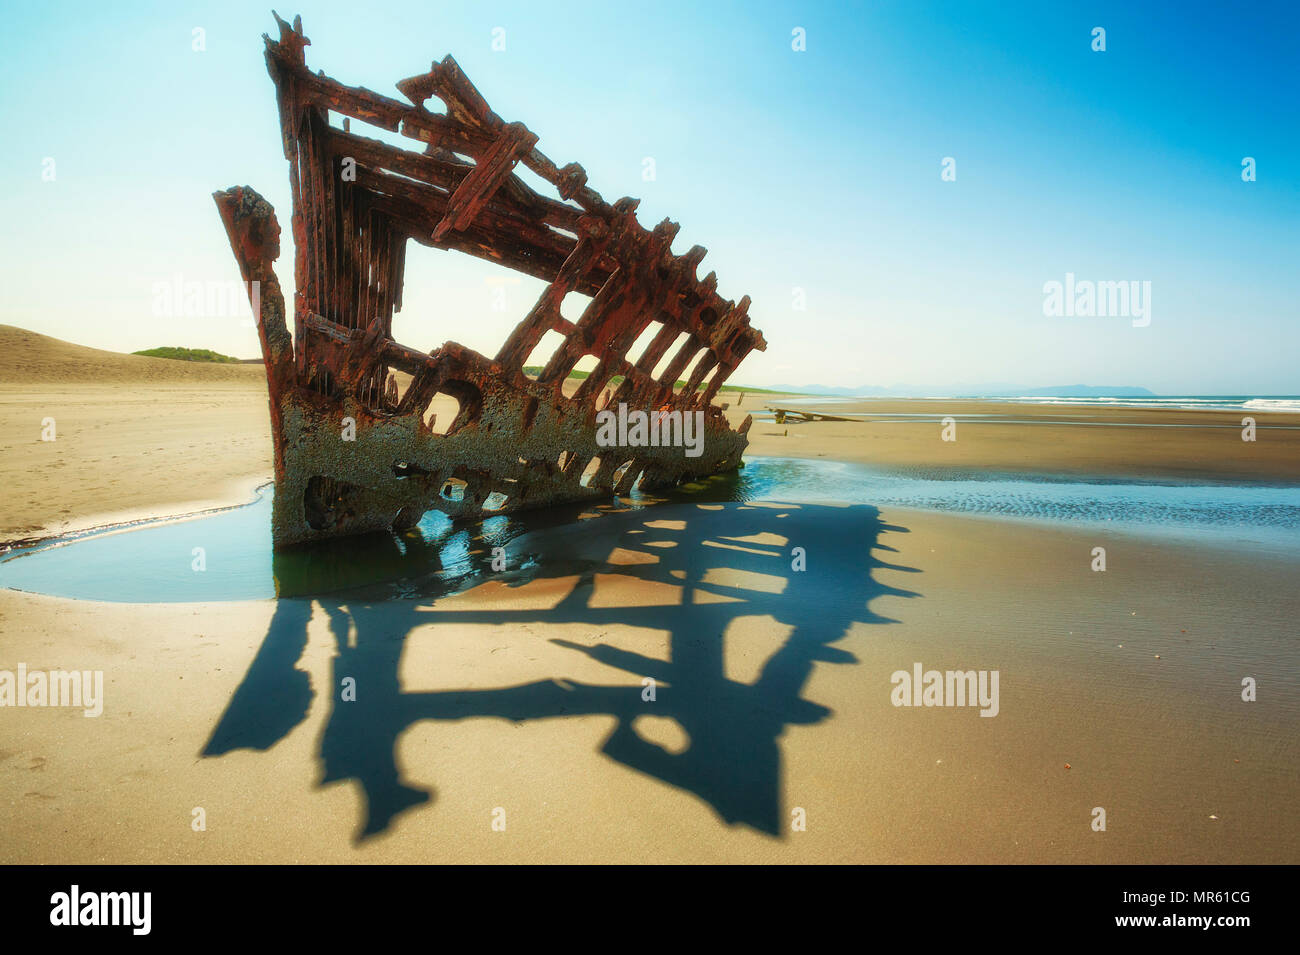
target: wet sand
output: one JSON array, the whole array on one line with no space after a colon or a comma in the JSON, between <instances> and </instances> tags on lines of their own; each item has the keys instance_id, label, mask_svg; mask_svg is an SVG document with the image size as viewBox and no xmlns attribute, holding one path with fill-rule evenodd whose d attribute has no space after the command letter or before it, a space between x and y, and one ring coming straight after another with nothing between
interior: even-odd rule
<instances>
[{"instance_id":1,"label":"wet sand","mask_svg":"<svg viewBox=\"0 0 1300 955\"><path fill-rule=\"evenodd\" d=\"M1224 862L1294 862L1300 855L1294 772L1300 693L1294 643L1295 563L1251 563L1192 548L1111 536L1112 570L1089 571L1090 535L962 517L856 507L730 505L610 512L547 536L540 568L436 601L343 602L331 600L164 606L110 605L1 593L6 664L104 669L107 701L99 719L58 709L7 709L0 793L8 808L0 859L43 862L530 861ZM998 716L984 719L976 708L895 708L890 675L918 662L927 668L1000 671ZM1240 701L1241 677L1259 679L1260 702ZM808 570L790 570L791 547L806 547ZM193 808L205 810L207 831L191 831ZM1106 832L1091 830L1096 806L1107 810ZM356 701L341 700L344 678L355 679ZM805 810L807 831L792 831L795 809ZM656 700L643 699L645 677L656 679ZM505 831L492 830L495 809L504 810Z\"/></svg>"},{"instance_id":2,"label":"wet sand","mask_svg":"<svg viewBox=\"0 0 1300 955\"><path fill-rule=\"evenodd\" d=\"M272 479L265 383L256 377L250 382L150 382L10 384L0 377L0 481L10 492L0 499L0 541L43 536L161 513L183 513L249 500L252 488ZM996 471L1238 482L1300 483L1300 415L1256 413L1256 442L1241 440L1241 415L1233 413L1042 406L1015 407L993 402L890 401L886 403L801 404L796 397L722 395L733 426L770 405L824 412L867 410L873 416L865 421L774 422L757 420L751 425L749 454L851 461L905 471ZM990 415L987 419L957 418L956 442L942 441L942 417L949 415ZM41 441L42 420L55 418L57 441ZM440 415L455 414L451 399L444 399Z\"/></svg>"},{"instance_id":3,"label":"wet sand","mask_svg":"<svg viewBox=\"0 0 1300 955\"><path fill-rule=\"evenodd\" d=\"M756 420L751 429L750 453L794 457L826 457L903 470L977 470L1207 481L1300 483L1300 415L1287 413L1159 409L927 399L863 399L812 403L797 396L748 396L740 407L727 410L732 421L772 406L821 414L861 414L862 420L801 422L789 418L782 424ZM1255 441L1243 441L1243 418L1255 419ZM953 441L943 441L945 416L954 418Z\"/></svg>"},{"instance_id":4,"label":"wet sand","mask_svg":"<svg viewBox=\"0 0 1300 955\"><path fill-rule=\"evenodd\" d=\"M589 519L519 545L539 557L454 596L375 602L330 600L164 605L106 604L0 591L0 669L100 669L107 685L103 716L52 708L2 708L0 860L29 862L742 861L1295 863L1300 860L1296 767L1300 698L1294 559L1088 530L866 506L731 504L591 509ZM0 511L0 537L30 536L132 511L179 513L198 503L235 503L270 472L264 386L258 381L13 381L0 376L0 476L10 491ZM1090 421L1198 424L1189 430L959 421L957 443L939 441L941 414L1062 415L1072 409L894 402L870 405L881 421L753 426L751 453L855 460L904 469L950 467L1277 481L1300 474L1296 431L1267 428L1296 416L1258 414L1260 441L1244 444L1231 413L1089 410ZM890 674L923 668L999 671L999 715L983 719L976 707L894 707ZM59 441L39 442L42 416L57 417ZM727 413L742 415L774 400L752 395ZM1107 547L1108 571L1091 571L1092 547ZM1241 701L1242 678L1258 680L1258 702ZM792 569L793 547L804 548L807 570ZM1106 831L1093 831L1095 808L1106 809ZM206 831L192 830L194 808L205 810ZM355 680L356 701L341 699L346 677ZM936 418L897 420L900 410Z\"/></svg>"}]
</instances>

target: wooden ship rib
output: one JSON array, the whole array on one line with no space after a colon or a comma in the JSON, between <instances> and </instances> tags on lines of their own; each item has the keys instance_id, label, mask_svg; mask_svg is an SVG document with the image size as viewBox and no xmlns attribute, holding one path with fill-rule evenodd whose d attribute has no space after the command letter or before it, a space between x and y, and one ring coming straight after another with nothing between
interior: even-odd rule
<instances>
[{"instance_id":1,"label":"wooden ship rib","mask_svg":"<svg viewBox=\"0 0 1300 955\"><path fill-rule=\"evenodd\" d=\"M352 534L411 528L431 508L456 519L628 493L634 485L652 489L738 467L751 418L732 430L713 398L746 355L766 344L747 316L750 300L728 301L718 294L715 274L697 277L703 247L675 256L670 247L679 227L667 219L648 231L636 220L637 199L603 200L577 163L558 167L536 148L537 136L522 124L497 117L451 56L395 86L408 102L348 86L306 68L301 18L289 25L277 15L278 39L266 38L266 64L276 87L285 156L290 165L295 292L292 336L272 264L278 258L280 226L270 204L247 185L213 194L254 307L269 387L276 484L272 528L275 547ZM407 241L484 258L549 283L493 358L450 340L426 355L393 339L392 314L401 308ZM596 442L596 413L621 404L650 411L704 412L704 453L688 458L681 447L604 448ZM546 332L557 331L564 340L535 377L523 364ZM437 394L454 398L459 410L438 434L425 414ZM352 119L411 139L410 150L350 131ZM559 305L572 290L593 297L576 322L564 318ZM531 189L515 172L520 163L555 188L557 199ZM595 358L596 367L566 396L563 384L586 355ZM626 353L655 322L659 327L635 362ZM659 375L652 375L684 333Z\"/></svg>"}]
</instances>

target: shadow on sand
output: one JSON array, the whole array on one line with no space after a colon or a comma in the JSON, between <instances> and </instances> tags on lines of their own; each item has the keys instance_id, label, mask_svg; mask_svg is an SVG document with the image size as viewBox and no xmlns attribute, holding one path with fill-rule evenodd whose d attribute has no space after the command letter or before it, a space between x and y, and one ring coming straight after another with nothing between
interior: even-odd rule
<instances>
[{"instance_id":1,"label":"shadow on sand","mask_svg":"<svg viewBox=\"0 0 1300 955\"><path fill-rule=\"evenodd\" d=\"M729 824L742 823L778 838L783 831L781 736L787 726L821 723L832 710L801 695L815 663L856 664L856 656L835 646L857 624L891 623L868 606L879 595L917 596L875 581L875 570L914 571L878 560L873 552L895 550L879 542L882 532L906 532L882 522L876 507L730 503L597 508L585 521L564 513L510 541L505 573L491 573L493 535L474 527L459 555L463 572L418 591L407 584L398 599L327 597L279 600L264 641L201 753L210 758L238 748L269 749L305 719L315 696L307 673L295 667L306 646L314 602L328 615L335 643L330 712L321 744L322 784L355 779L364 790L366 808L358 839L384 832L399 813L432 800L433 793L404 783L394 751L399 734L418 721L493 717L517 721L602 714L618 721L599 749L607 758L703 798ZM550 642L632 675L624 685L590 685L556 677L492 689L402 692L398 667L408 633L421 626L450 633L459 625L517 625L545 633L545 626L576 623L599 629L639 626L669 633L667 661L600 643L588 646L554 638ZM751 684L729 679L724 665L725 641L744 638L744 618L769 617L789 633ZM551 610L502 609L499 601L477 600L474 591L489 579L516 587L545 578L576 578L576 583ZM671 718L689 736L689 747L674 753L640 736L633 721L643 714ZM682 599L673 606L632 606L646 586L678 588ZM619 607L593 601L598 575L620 593ZM340 689L350 676L358 689L355 701L342 701ZM423 546L418 539L375 545L403 549ZM655 680L655 701L644 700L643 679ZM803 548L806 570L795 569L796 548Z\"/></svg>"}]
</instances>

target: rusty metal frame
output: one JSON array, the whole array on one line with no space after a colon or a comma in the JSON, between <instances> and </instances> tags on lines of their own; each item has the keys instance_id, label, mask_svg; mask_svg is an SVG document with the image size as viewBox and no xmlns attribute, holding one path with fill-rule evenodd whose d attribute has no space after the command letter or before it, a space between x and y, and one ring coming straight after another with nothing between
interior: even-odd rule
<instances>
[{"instance_id":1,"label":"rusty metal frame","mask_svg":"<svg viewBox=\"0 0 1300 955\"><path fill-rule=\"evenodd\" d=\"M667 219L649 231L636 220L637 199L604 202L577 163L558 168L536 148L537 137L521 123L503 123L449 55L424 74L395 84L409 104L342 83L306 68L300 17L291 26L277 15L279 39L265 38L267 67L276 86L285 155L290 165L295 253L294 331L288 332L284 299L271 264L279 255L279 224L269 203L246 185L213 194L244 279L259 292L253 297L268 381L276 481L273 530L275 547L371 531L409 529L431 508L462 518L628 493L634 485L660 487L738 467L751 418L733 431L713 398L744 357L766 343L747 315L751 299L723 300L713 273L697 278L703 247L675 256L670 247L679 227ZM407 239L438 249L454 249L542 279L549 284L493 359L452 341L425 354L393 341L392 316L401 305ZM647 411L703 412L704 454L687 458L680 447L603 448L596 441L596 412L622 404ZM565 338L536 378L525 373L524 362L548 330ZM424 417L439 392L456 399L460 411L440 435ZM409 150L351 132L351 119L388 130L423 145ZM561 315L560 304L571 290L594 296L576 323ZM599 364L570 396L562 388L579 361L590 354ZM519 163L555 187L558 199L538 194L515 174ZM662 325L635 363L625 356L653 321ZM687 337L657 377L652 374L684 332ZM410 377L403 391L395 371Z\"/></svg>"}]
</instances>

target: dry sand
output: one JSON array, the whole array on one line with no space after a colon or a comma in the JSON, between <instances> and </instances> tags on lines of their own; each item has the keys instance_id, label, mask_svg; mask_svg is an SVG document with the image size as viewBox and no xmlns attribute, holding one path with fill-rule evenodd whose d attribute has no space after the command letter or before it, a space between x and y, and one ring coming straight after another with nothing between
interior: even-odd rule
<instances>
[{"instance_id":1,"label":"dry sand","mask_svg":"<svg viewBox=\"0 0 1300 955\"><path fill-rule=\"evenodd\" d=\"M643 511L595 508L591 518L528 543L539 565L448 598L369 603L330 600L168 605L103 604L0 591L0 669L103 669L107 699L100 718L60 709L0 709L1 860L29 862L561 861L1300 862L1295 765L1300 713L1294 560L1108 535L1109 572L1088 569L1097 533L931 513L838 506L677 505ZM0 537L24 536L139 508L176 513L194 502L231 501L269 473L264 389L255 366L253 380L115 378L16 380L0 355L0 438L7 495ZM960 422L958 443L940 443L936 422L753 425L754 453L864 460L877 464L1204 474L1248 480L1298 474L1294 431L1262 431L1259 451L1226 429L1131 429ZM990 720L971 708L894 708L889 674L918 662L927 668L998 669L1001 712ZM1242 676L1260 680L1259 703L1240 702ZM58 442L39 442L40 417L58 419ZM808 570L791 572L793 546L807 548ZM357 702L339 700L343 678L356 679ZM1106 809L1107 831L1092 831L1093 808ZM791 831L793 810L806 810L807 831ZM646 676L658 679L654 703L641 697ZM194 808L206 811L207 831L191 830ZM1170 412L1142 412L1137 421L1170 420ZM739 414L772 400L750 394ZM505 832L492 830L495 808L504 809Z\"/></svg>"}]
</instances>

